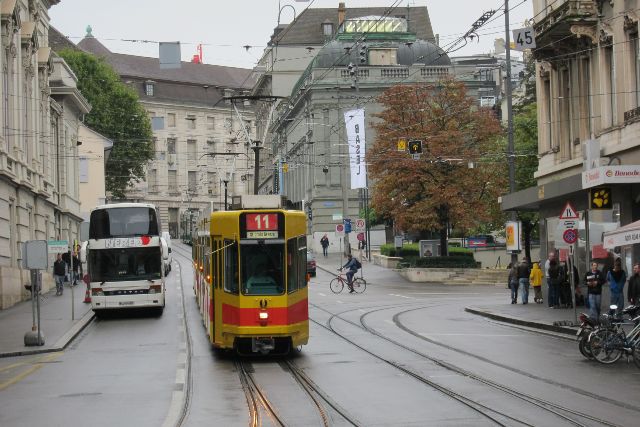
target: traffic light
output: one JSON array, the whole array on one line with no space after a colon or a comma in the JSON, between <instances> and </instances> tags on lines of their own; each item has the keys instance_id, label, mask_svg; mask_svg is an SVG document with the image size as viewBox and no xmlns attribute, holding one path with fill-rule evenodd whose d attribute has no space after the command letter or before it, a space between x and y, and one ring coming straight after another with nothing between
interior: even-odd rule
<instances>
[{"instance_id":1,"label":"traffic light","mask_svg":"<svg viewBox=\"0 0 640 427\"><path fill-rule=\"evenodd\" d=\"M361 65L363 65L367 63L367 47L365 44L361 44L359 48L359 61Z\"/></svg>"},{"instance_id":2,"label":"traffic light","mask_svg":"<svg viewBox=\"0 0 640 427\"><path fill-rule=\"evenodd\" d=\"M349 72L349 75L352 77L354 77L356 72L354 64L350 62L347 67Z\"/></svg>"},{"instance_id":3,"label":"traffic light","mask_svg":"<svg viewBox=\"0 0 640 427\"><path fill-rule=\"evenodd\" d=\"M409 153L412 154L420 154L423 152L422 147L422 141L420 140L412 140L410 141L409 142Z\"/></svg>"},{"instance_id":4,"label":"traffic light","mask_svg":"<svg viewBox=\"0 0 640 427\"><path fill-rule=\"evenodd\" d=\"M612 198L611 189L609 188L599 187L601 188L590 188L590 209L595 210L607 210L612 209Z\"/></svg>"}]
</instances>

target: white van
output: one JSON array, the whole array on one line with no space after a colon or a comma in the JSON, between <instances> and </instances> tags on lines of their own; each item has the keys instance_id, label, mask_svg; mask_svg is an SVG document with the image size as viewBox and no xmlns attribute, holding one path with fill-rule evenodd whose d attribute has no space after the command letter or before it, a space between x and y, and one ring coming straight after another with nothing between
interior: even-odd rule
<instances>
[{"instance_id":1,"label":"white van","mask_svg":"<svg viewBox=\"0 0 640 427\"><path fill-rule=\"evenodd\" d=\"M168 257L163 261L164 263L164 269L165 275L166 277L171 270L172 256L171 237L169 233L169 232L164 231L163 233L162 231L162 238L166 241L168 249Z\"/></svg>"}]
</instances>

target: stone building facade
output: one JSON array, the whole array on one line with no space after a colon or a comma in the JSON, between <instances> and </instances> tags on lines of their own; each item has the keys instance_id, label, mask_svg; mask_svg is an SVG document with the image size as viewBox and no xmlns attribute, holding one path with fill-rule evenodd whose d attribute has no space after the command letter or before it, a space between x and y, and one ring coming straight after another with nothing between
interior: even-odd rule
<instances>
[{"instance_id":1,"label":"stone building facade","mask_svg":"<svg viewBox=\"0 0 640 427\"><path fill-rule=\"evenodd\" d=\"M180 235L180 217L192 211L224 210L224 188L226 184L229 204L232 195L253 193L253 152L251 146L255 136L255 115L250 103L239 100L235 101L235 107L223 97L240 96L248 92L252 86L251 70L198 63L182 62L180 69L161 69L158 59L111 52L89 32L78 44L79 48L103 58L115 69L124 83L136 89L142 104L152 120L155 149L155 158L146 165L146 179L136 184L128 191L126 200L153 203L158 207L163 228L176 238Z\"/></svg>"},{"instance_id":2,"label":"stone building facade","mask_svg":"<svg viewBox=\"0 0 640 427\"><path fill-rule=\"evenodd\" d=\"M608 265L614 255L603 249L603 233L640 219L640 82L639 1L561 0L554 2L534 0L534 27L537 47L533 52L536 63L539 168L536 173L537 186L503 197L502 208L506 210L537 210L541 217L541 258L545 258L548 251L559 250L562 257L569 249L559 234L559 216L566 204L571 203L580 216L578 223L580 237L577 242L577 265L582 273L593 259ZM590 194L596 183L610 194L611 207L600 209L590 202ZM631 271L631 263L640 260L640 251L628 246L619 253L624 259L627 271Z\"/></svg>"},{"instance_id":3,"label":"stone building facade","mask_svg":"<svg viewBox=\"0 0 640 427\"><path fill-rule=\"evenodd\" d=\"M81 117L90 111L90 106L77 89L75 76L66 64L52 52L48 42L49 21L48 8L60 2L56 0L3 0L0 4L1 18L0 81L1 119L0 146L0 308L7 308L28 296L22 285L28 282L28 271L22 269L22 243L28 240L65 240L78 238L80 215L77 159L78 153L78 129ZM51 287L51 274L44 274L44 289Z\"/></svg>"}]
</instances>

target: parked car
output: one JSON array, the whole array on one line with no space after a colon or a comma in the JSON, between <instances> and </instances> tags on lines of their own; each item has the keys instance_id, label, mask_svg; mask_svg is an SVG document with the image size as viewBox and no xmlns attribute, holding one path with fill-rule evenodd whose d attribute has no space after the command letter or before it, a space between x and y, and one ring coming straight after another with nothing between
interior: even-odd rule
<instances>
[{"instance_id":1,"label":"parked car","mask_svg":"<svg viewBox=\"0 0 640 427\"><path fill-rule=\"evenodd\" d=\"M316 276L316 260L314 255L309 249L307 252L307 273L314 277Z\"/></svg>"},{"instance_id":2,"label":"parked car","mask_svg":"<svg viewBox=\"0 0 640 427\"><path fill-rule=\"evenodd\" d=\"M171 241L171 237L169 233L165 231L163 233L162 231L162 236L165 240L167 244L168 250L168 258L165 260L163 260L163 264L164 268L165 276L171 271L172 256Z\"/></svg>"}]
</instances>

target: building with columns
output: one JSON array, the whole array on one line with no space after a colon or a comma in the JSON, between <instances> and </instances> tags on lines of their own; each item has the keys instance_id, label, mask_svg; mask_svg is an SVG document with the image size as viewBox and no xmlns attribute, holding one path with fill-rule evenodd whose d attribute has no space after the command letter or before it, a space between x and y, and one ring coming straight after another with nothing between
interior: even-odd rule
<instances>
[{"instance_id":1,"label":"building with columns","mask_svg":"<svg viewBox=\"0 0 640 427\"><path fill-rule=\"evenodd\" d=\"M251 144L255 137L255 115L249 102L235 101L235 107L223 97L240 96L248 92L253 85L252 70L183 61L179 69L160 69L159 59L111 52L92 33L89 26L87 34L78 44L78 48L103 58L120 76L124 83L136 89L142 104L151 118L155 148L155 158L146 165L146 179L134 185L127 193L126 200L153 203L158 207L163 229L176 239L179 235L180 216L189 211L224 210L224 189L226 185L229 204L232 195L253 193L254 158Z\"/></svg>"},{"instance_id":2,"label":"building with columns","mask_svg":"<svg viewBox=\"0 0 640 427\"><path fill-rule=\"evenodd\" d=\"M593 259L601 263L610 263L614 254L603 249L603 233L640 219L640 63L639 20L640 1L566 0L551 1L533 0L534 27L537 47L532 53L536 61L539 166L536 173L537 185L502 198L502 210L537 210L541 217L541 258L545 258L548 251L559 250L561 257L570 249L561 236L562 222L558 217L569 202L578 213L579 238L576 244L577 266L582 273ZM616 251L623 258L625 267L629 273L633 262L640 260L640 252L630 246ZM594 191L604 190L608 196L604 209L597 205L605 199L593 202Z\"/></svg>"},{"instance_id":3,"label":"building with columns","mask_svg":"<svg viewBox=\"0 0 640 427\"><path fill-rule=\"evenodd\" d=\"M90 106L76 87L77 79L65 62L53 53L48 41L49 23L48 9L59 0L1 0L0 5L1 20L0 33L0 80L1 119L0 146L0 308L6 308L29 296L22 286L29 281L29 272L22 268L22 244L29 240L72 240L78 238L80 218L79 183L77 162L78 152L78 129L82 115L90 112ZM45 291L52 285L51 274L45 273L43 278Z\"/></svg>"}]
</instances>

